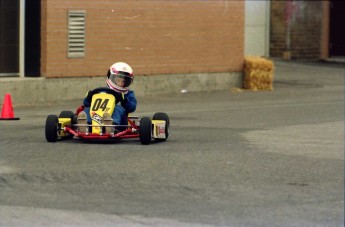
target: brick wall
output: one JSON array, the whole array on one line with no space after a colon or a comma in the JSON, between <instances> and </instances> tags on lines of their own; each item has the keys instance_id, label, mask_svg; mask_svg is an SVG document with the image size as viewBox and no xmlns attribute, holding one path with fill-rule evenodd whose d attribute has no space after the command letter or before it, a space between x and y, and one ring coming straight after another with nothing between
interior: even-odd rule
<instances>
[{"instance_id":1,"label":"brick wall","mask_svg":"<svg viewBox=\"0 0 345 227\"><path fill-rule=\"evenodd\" d=\"M270 56L275 57L282 57L283 52L286 50L285 35L285 1L272 1L271 3L271 7L270 28Z\"/></svg>"},{"instance_id":2,"label":"brick wall","mask_svg":"<svg viewBox=\"0 0 345 227\"><path fill-rule=\"evenodd\" d=\"M303 58L307 59L314 58L316 59L320 57L321 52L321 48L322 10L322 1L271 1L271 19L270 42L270 56L275 57L283 57L284 52L290 52L292 58Z\"/></svg>"},{"instance_id":3,"label":"brick wall","mask_svg":"<svg viewBox=\"0 0 345 227\"><path fill-rule=\"evenodd\" d=\"M93 76L104 75L111 64L117 61L123 61L129 63L133 68L136 75L170 74L179 73L216 72L242 72L244 45L244 1L135 1L131 0L125 1L104 0L100 1L86 0L82 1L74 0L42 0L41 52L41 72L44 77ZM67 58L67 13L69 9L86 10L86 56L82 58Z\"/></svg>"}]
</instances>

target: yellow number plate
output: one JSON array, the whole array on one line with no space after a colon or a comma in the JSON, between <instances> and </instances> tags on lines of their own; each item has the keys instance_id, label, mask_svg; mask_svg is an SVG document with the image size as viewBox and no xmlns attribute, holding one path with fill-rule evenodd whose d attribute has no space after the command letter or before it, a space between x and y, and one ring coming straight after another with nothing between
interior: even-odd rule
<instances>
[{"instance_id":1,"label":"yellow number plate","mask_svg":"<svg viewBox=\"0 0 345 227\"><path fill-rule=\"evenodd\" d=\"M90 111L90 115L92 120L92 133L100 134L101 133L101 129L102 121L103 114L107 112L111 116L114 110L115 106L115 97L112 95L105 93L99 93L94 95L93 94Z\"/></svg>"}]
</instances>

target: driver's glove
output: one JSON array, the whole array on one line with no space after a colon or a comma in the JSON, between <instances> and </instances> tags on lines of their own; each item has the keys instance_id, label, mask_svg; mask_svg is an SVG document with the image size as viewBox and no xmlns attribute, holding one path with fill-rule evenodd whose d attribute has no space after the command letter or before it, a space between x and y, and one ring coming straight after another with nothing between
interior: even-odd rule
<instances>
[{"instance_id":1,"label":"driver's glove","mask_svg":"<svg viewBox=\"0 0 345 227\"><path fill-rule=\"evenodd\" d=\"M121 106L124 106L126 104L128 100L125 98L121 101Z\"/></svg>"},{"instance_id":2,"label":"driver's glove","mask_svg":"<svg viewBox=\"0 0 345 227\"><path fill-rule=\"evenodd\" d=\"M124 99L124 94L121 92L116 92L115 99L116 97L116 103L121 102L123 102L125 98Z\"/></svg>"}]
</instances>

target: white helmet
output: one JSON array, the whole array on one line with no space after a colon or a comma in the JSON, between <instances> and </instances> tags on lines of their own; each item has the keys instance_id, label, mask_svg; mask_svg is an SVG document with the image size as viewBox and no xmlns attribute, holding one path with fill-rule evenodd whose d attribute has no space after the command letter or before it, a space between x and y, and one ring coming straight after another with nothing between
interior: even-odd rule
<instances>
[{"instance_id":1,"label":"white helmet","mask_svg":"<svg viewBox=\"0 0 345 227\"><path fill-rule=\"evenodd\" d=\"M132 68L126 63L122 62L117 62L112 65L109 69L107 74L107 78L106 82L108 87L116 91L124 93L128 93L129 87L133 81L134 77Z\"/></svg>"}]
</instances>

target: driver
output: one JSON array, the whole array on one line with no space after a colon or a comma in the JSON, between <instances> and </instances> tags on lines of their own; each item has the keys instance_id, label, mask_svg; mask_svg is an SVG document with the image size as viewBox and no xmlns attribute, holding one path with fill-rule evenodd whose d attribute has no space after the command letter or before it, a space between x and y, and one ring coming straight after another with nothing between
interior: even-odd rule
<instances>
[{"instance_id":1,"label":"driver","mask_svg":"<svg viewBox=\"0 0 345 227\"><path fill-rule=\"evenodd\" d=\"M133 91L128 88L132 83L134 78L132 69L127 63L121 62L117 62L112 65L109 69L107 73L107 77L106 81L107 87L119 93L119 97L115 97L121 101L116 105L111 117L108 113L104 113L103 118L103 124L108 125L128 125L127 117L129 113L134 112L136 108L137 102ZM91 124L90 109L91 102L92 96L92 91L89 91L84 99L83 104L77 111L78 116L77 119L79 124ZM79 131L86 133L86 126L79 126ZM110 133L115 131L112 131L113 127L106 127L106 133ZM126 127L122 127L120 128L126 129Z\"/></svg>"}]
</instances>

